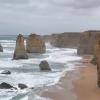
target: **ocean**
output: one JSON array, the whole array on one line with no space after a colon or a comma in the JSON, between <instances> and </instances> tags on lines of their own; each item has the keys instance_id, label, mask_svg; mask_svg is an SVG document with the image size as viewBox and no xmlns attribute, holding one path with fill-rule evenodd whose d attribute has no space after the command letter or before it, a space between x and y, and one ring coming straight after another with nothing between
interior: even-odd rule
<instances>
[{"instance_id":1,"label":"ocean","mask_svg":"<svg viewBox=\"0 0 100 100\"><path fill-rule=\"evenodd\" d=\"M0 74L0 83L5 82L6 82L16 87L18 87L18 83L22 83L27 85L29 88L34 87L36 90L36 88L40 88L45 86L49 86L56 83L56 82L59 78L63 70L67 69L68 71L74 69L74 62L77 61L78 61L82 58L78 56L77 55L77 51L76 49L64 48L59 48L51 46L50 43L46 43L46 53L42 54L35 54L37 53L28 54L29 58L30 59L24 60L12 60L15 47L16 41L16 36L12 35L5 36L1 35L3 36L0 36L0 42L3 47L4 51L2 52L0 52L0 72L4 71L2 70L7 70L11 71L11 74L9 75L4 75ZM21 89L15 90L10 90L0 89L0 100L29 100L28 97L29 95L26 94L30 92L28 89L24 90L19 90ZM45 72L41 72L39 69L39 63L43 60L47 60L52 70L53 71ZM37 96L35 96L33 100L46 100L41 98Z\"/></svg>"}]
</instances>

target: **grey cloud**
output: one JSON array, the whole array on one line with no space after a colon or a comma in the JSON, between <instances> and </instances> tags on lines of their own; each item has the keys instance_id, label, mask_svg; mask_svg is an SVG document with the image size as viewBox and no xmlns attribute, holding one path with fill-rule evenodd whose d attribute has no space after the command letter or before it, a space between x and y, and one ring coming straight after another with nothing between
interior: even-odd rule
<instances>
[{"instance_id":1,"label":"grey cloud","mask_svg":"<svg viewBox=\"0 0 100 100\"><path fill-rule=\"evenodd\" d=\"M93 18L89 15L92 14L94 17L94 11L97 11L98 12L98 10L94 10L100 6L100 1L98 0L0 0L0 32L5 33L9 32L10 33L15 33L22 32L26 33L30 32L45 33L61 32L66 31L79 31L83 29L87 28L87 25L91 26L93 23L93 25L100 22L94 21L92 23ZM98 14L99 15L95 18L93 19L98 19L100 14ZM77 26L76 24L77 22ZM82 16L79 16L80 15ZM82 27L84 28L81 28Z\"/></svg>"},{"instance_id":2,"label":"grey cloud","mask_svg":"<svg viewBox=\"0 0 100 100\"><path fill-rule=\"evenodd\" d=\"M22 4L29 3L30 0L0 0L0 4Z\"/></svg>"},{"instance_id":3,"label":"grey cloud","mask_svg":"<svg viewBox=\"0 0 100 100\"><path fill-rule=\"evenodd\" d=\"M84 9L88 9L100 7L100 0L73 0L75 1L70 4L70 5L74 7L75 8L81 9L79 8Z\"/></svg>"},{"instance_id":4,"label":"grey cloud","mask_svg":"<svg viewBox=\"0 0 100 100\"><path fill-rule=\"evenodd\" d=\"M70 9L68 8L73 9L79 10L82 9L91 9L100 7L100 0L0 0L0 5L5 7L6 8L11 10L12 9L16 9L20 10L18 9L25 11L26 9L26 11L28 10L30 12L34 10L38 11L42 11L43 10L47 12L51 10L53 10L52 12L58 9Z\"/></svg>"},{"instance_id":5,"label":"grey cloud","mask_svg":"<svg viewBox=\"0 0 100 100\"><path fill-rule=\"evenodd\" d=\"M94 8L100 7L100 0L54 0L54 2L53 3L60 6L65 7L63 6L68 7L72 8L70 7L79 9L81 8L82 9L86 9L91 8L89 9Z\"/></svg>"}]
</instances>

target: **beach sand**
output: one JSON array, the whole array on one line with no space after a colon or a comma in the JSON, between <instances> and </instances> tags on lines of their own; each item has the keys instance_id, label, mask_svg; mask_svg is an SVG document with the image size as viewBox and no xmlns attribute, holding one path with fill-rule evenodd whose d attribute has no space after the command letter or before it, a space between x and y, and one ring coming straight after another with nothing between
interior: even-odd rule
<instances>
[{"instance_id":1,"label":"beach sand","mask_svg":"<svg viewBox=\"0 0 100 100\"><path fill-rule=\"evenodd\" d=\"M76 100L76 95L74 91L72 90L74 89L73 84L72 84L74 80L76 80L77 77L75 76L79 76L76 74L79 74L78 71L68 71L70 72L65 73L67 72L63 73L63 74L59 81L54 85L52 85L42 90L41 94L39 94L43 97L46 97L51 99L52 100Z\"/></svg>"},{"instance_id":2,"label":"beach sand","mask_svg":"<svg viewBox=\"0 0 100 100\"><path fill-rule=\"evenodd\" d=\"M83 56L82 64L77 68L78 64L75 69L76 70L68 71L64 71L59 80L55 85L52 85L43 89L40 93L39 95L45 98L50 98L50 100L100 100L100 90L97 85L97 73L96 66L93 65L89 63L91 58L91 57L86 56L85 59Z\"/></svg>"},{"instance_id":3,"label":"beach sand","mask_svg":"<svg viewBox=\"0 0 100 100\"><path fill-rule=\"evenodd\" d=\"M95 66L91 64L87 64L87 67L81 69L80 74L80 78L74 83L75 87L74 85L75 89L75 91L77 95L77 100L100 100L100 90L97 85L97 73L96 66Z\"/></svg>"}]
</instances>

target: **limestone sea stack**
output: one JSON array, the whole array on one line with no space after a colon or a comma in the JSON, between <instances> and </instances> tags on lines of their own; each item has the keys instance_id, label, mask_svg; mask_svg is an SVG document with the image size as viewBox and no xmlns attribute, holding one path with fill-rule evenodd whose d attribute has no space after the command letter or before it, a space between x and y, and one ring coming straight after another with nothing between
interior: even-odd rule
<instances>
[{"instance_id":1,"label":"limestone sea stack","mask_svg":"<svg viewBox=\"0 0 100 100\"><path fill-rule=\"evenodd\" d=\"M23 35L19 34L17 37L16 41L16 45L13 57L13 59L28 59L27 53L26 52L24 43L24 39Z\"/></svg>"},{"instance_id":2,"label":"limestone sea stack","mask_svg":"<svg viewBox=\"0 0 100 100\"><path fill-rule=\"evenodd\" d=\"M0 45L0 52L3 52L3 48L1 44Z\"/></svg>"},{"instance_id":3,"label":"limestone sea stack","mask_svg":"<svg viewBox=\"0 0 100 100\"><path fill-rule=\"evenodd\" d=\"M45 43L41 38L41 37L35 34L33 34L29 35L29 36L26 43L26 49L28 53L45 53L46 52L46 48Z\"/></svg>"},{"instance_id":4,"label":"limestone sea stack","mask_svg":"<svg viewBox=\"0 0 100 100\"><path fill-rule=\"evenodd\" d=\"M100 42L99 40L95 47L95 54L94 52L96 59L97 71L97 81L99 89L100 87Z\"/></svg>"}]
</instances>

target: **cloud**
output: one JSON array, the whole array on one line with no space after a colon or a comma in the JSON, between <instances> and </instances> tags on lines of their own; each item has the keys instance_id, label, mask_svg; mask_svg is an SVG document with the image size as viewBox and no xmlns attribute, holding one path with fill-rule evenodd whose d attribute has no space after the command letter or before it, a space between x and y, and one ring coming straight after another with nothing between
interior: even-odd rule
<instances>
[{"instance_id":1,"label":"cloud","mask_svg":"<svg viewBox=\"0 0 100 100\"><path fill-rule=\"evenodd\" d=\"M29 2L29 0L0 0L0 4L11 4L9 5L14 4L16 5L17 4L25 4Z\"/></svg>"},{"instance_id":2,"label":"cloud","mask_svg":"<svg viewBox=\"0 0 100 100\"><path fill-rule=\"evenodd\" d=\"M22 32L26 34L30 33L28 32L46 33L50 33L68 31L81 31L81 30L90 28L93 26L99 25L100 22L98 21L95 22L95 20L99 20L100 15L99 11L100 11L99 5L100 7L100 1L98 0L0 0L0 32L3 33L8 33L6 32L13 34L13 33L17 34L18 32Z\"/></svg>"},{"instance_id":3,"label":"cloud","mask_svg":"<svg viewBox=\"0 0 100 100\"><path fill-rule=\"evenodd\" d=\"M100 7L100 0L73 0L75 1L71 3L71 6L78 9L91 9Z\"/></svg>"},{"instance_id":4,"label":"cloud","mask_svg":"<svg viewBox=\"0 0 100 100\"><path fill-rule=\"evenodd\" d=\"M44 10L42 11L46 12L50 12L48 11L52 10L52 14L56 9L56 13L58 8L58 10L62 10L61 12L68 9L73 9L77 11L78 10L82 10L82 11L86 10L90 9L88 10L100 7L100 0L41 0L43 1L39 0L0 0L0 3L1 7L6 9L6 8L10 10L14 10L16 9L20 11L24 11L28 12L27 11L31 12L33 11L35 12Z\"/></svg>"}]
</instances>

